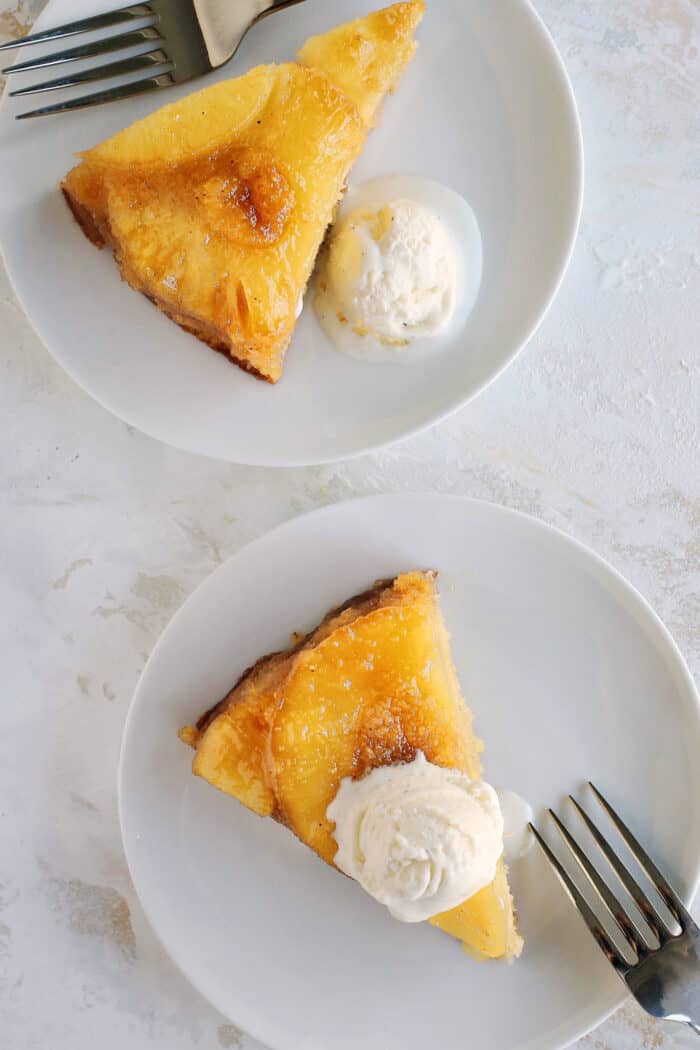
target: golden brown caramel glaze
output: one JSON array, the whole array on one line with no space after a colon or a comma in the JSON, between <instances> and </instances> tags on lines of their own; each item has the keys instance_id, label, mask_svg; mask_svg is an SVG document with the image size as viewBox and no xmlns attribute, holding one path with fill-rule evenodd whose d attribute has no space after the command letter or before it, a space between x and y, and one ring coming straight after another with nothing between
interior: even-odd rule
<instances>
[{"instance_id":1,"label":"golden brown caramel glaze","mask_svg":"<svg viewBox=\"0 0 700 1050\"><path fill-rule=\"evenodd\" d=\"M413 56L417 46L413 36L425 12L425 3L421 0L409 0L409 2L398 3L338 27L323 35L310 38L299 51L297 58L300 63L326 72L332 80L356 105L366 123L372 127L377 121L378 111L386 92L395 90L402 72Z\"/></svg>"},{"instance_id":2,"label":"golden brown caramel glaze","mask_svg":"<svg viewBox=\"0 0 700 1050\"><path fill-rule=\"evenodd\" d=\"M256 374L273 382L280 377L284 354L294 326L298 301L303 293L319 246L344 186L347 174L367 132L354 106L323 75L291 64L254 70L239 79L200 91L199 108L193 106L192 96L145 119L83 157L83 161L66 178L63 188L88 235L95 234L113 248L123 277L179 323ZM201 111L208 117L206 138L201 137Z\"/></svg>"},{"instance_id":3,"label":"golden brown caramel glaze","mask_svg":"<svg viewBox=\"0 0 700 1050\"><path fill-rule=\"evenodd\" d=\"M374 16L352 23L353 52L347 55L334 35L314 38L314 54L323 71L294 64L256 67L244 76L209 87L167 106L81 155L82 159L61 185L75 218L95 245L112 247L124 279L183 327L251 373L274 383L280 378L297 311L327 227L332 218L350 168L365 141L368 125L362 114L372 113L414 51L412 35L423 7L422 0L389 8L386 17Z\"/></svg>"},{"instance_id":4,"label":"golden brown caramel glaze","mask_svg":"<svg viewBox=\"0 0 700 1050\"><path fill-rule=\"evenodd\" d=\"M187 743L196 743L195 771L201 773L207 751L223 723L236 723L236 733L263 731L271 737L261 748L250 738L241 746L262 757L256 776L270 789L271 807L290 827L298 828L293 806L285 806L276 771L272 776L266 756L276 765L286 766L285 741L294 736L300 718L318 724L319 739L312 748L314 728L301 726L310 766L296 749L288 764L289 775L304 780L321 764L320 775L326 777L322 755L328 736L328 726L343 721L344 759L340 764L337 748L334 758L338 776L322 790L331 797L319 800L324 812L343 775L361 776L370 768L412 758L419 747L433 760L479 773L479 743L472 733L469 711L462 702L449 656L447 637L437 608L433 572L413 573L380 582L328 613L317 627L289 649L263 657L243 673L230 693L186 732ZM320 851L330 861L335 848L327 821ZM436 687L451 700L447 712L428 694ZM338 664L354 672L354 679L338 677ZM319 690L323 694L324 720L318 720ZM332 729L330 735L340 743L340 735ZM364 696L363 704L357 704L358 690ZM230 765L237 764L229 751Z\"/></svg>"},{"instance_id":5,"label":"golden brown caramel glaze","mask_svg":"<svg viewBox=\"0 0 700 1050\"><path fill-rule=\"evenodd\" d=\"M183 212L196 205L201 211L203 220L209 223L212 236L220 237L241 248L265 247L280 240L294 208L295 194L289 179L272 155L265 149L233 146L217 152L203 162L191 161L152 179L147 177L135 178L134 199L142 208L144 194L147 201L155 192L177 193Z\"/></svg>"},{"instance_id":6,"label":"golden brown caramel glaze","mask_svg":"<svg viewBox=\"0 0 700 1050\"><path fill-rule=\"evenodd\" d=\"M412 572L377 584L329 613L313 631L301 637L290 649L261 658L244 673L227 697L180 733L181 739L196 749L192 771L262 815L271 816L292 829L301 840L332 866L337 846L326 813L343 777L359 778L377 767L410 761L420 749L433 764L465 770L473 779L481 776L480 742L473 732L471 715L461 696L449 651L449 640L438 606L433 572ZM495 883L458 908L431 921L446 932L465 942L476 956L495 957L517 954L520 948L504 866L500 864Z\"/></svg>"},{"instance_id":7,"label":"golden brown caramel glaze","mask_svg":"<svg viewBox=\"0 0 700 1050\"><path fill-rule=\"evenodd\" d=\"M337 849L326 811L344 777L360 777L373 768L411 760L420 749L431 763L480 775L479 744L471 729L471 716L460 695L449 654L447 637L437 604L433 574L416 572L401 576L368 603L369 608L351 606L324 627L290 662L272 725L269 747L270 766L264 770L275 793L278 811L300 837L330 863Z\"/></svg>"},{"instance_id":8,"label":"golden brown caramel glaze","mask_svg":"<svg viewBox=\"0 0 700 1050\"><path fill-rule=\"evenodd\" d=\"M298 632L293 633L292 645L288 649L268 654L260 658L243 672L227 695L215 705L201 715L196 724L195 740L194 744L189 736L186 742L196 747L198 735L202 733L214 719L218 715L239 701L241 688L255 673L270 663L285 659L319 639L326 628L334 624L342 614L351 611L354 616L360 613L365 615L378 605L381 600L382 594L391 588L393 580L387 578L376 582L372 587L354 596L329 612L314 630L308 633Z\"/></svg>"}]
</instances>

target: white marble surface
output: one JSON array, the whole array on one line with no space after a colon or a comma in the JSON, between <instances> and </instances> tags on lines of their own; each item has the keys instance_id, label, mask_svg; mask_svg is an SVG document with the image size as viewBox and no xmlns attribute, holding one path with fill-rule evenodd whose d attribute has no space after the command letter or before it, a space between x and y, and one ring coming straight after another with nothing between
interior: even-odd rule
<instances>
[{"instance_id":1,"label":"white marble surface","mask_svg":"<svg viewBox=\"0 0 700 1050\"><path fill-rule=\"evenodd\" d=\"M109 416L68 380L48 356L15 303L5 275L0 273L0 406L5 425L0 455L0 576L4 730L0 738L0 1049L19 1050L250 1048L254 1045L196 994L165 957L142 915L123 861L116 810L115 771L123 722L137 676L167 619L201 579L247 540L303 510L357 494L428 489L469 494L505 503L554 523L600 551L650 599L673 632L696 675L699 669L700 468L697 431L700 396L700 12L696 0L541 0L538 5L566 59L579 100L587 149L587 192L580 240L562 292L538 335L508 373L472 405L434 431L385 453L336 467L271 472L208 462L158 445ZM676 1050L696 1043L676 1029L655 1025L630 1004L579 1045L580 1050ZM0 35L20 35L37 9L23 4L0 13Z\"/></svg>"}]
</instances>

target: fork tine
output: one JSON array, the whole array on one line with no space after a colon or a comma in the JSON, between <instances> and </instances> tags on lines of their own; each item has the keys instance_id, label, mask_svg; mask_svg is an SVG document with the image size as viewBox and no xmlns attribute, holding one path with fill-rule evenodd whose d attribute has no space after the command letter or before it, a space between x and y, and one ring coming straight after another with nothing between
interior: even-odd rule
<instances>
[{"instance_id":1,"label":"fork tine","mask_svg":"<svg viewBox=\"0 0 700 1050\"><path fill-rule=\"evenodd\" d=\"M626 866L588 815L573 797L569 796L578 814L624 886L641 911L651 928L662 942L668 939L669 932L666 924L656 908L641 888Z\"/></svg>"},{"instance_id":2,"label":"fork tine","mask_svg":"<svg viewBox=\"0 0 700 1050\"><path fill-rule=\"evenodd\" d=\"M621 975L629 969L629 965L620 956L601 923L563 866L531 822L529 826L546 857L578 912L584 920L590 931L608 960Z\"/></svg>"},{"instance_id":3,"label":"fork tine","mask_svg":"<svg viewBox=\"0 0 700 1050\"><path fill-rule=\"evenodd\" d=\"M589 859L577 841L561 821L553 810L549 808L549 813L556 826L574 857L580 865L596 893L606 907L630 946L640 959L646 956L649 951L642 934L636 925L625 912L621 904Z\"/></svg>"},{"instance_id":4,"label":"fork tine","mask_svg":"<svg viewBox=\"0 0 700 1050\"><path fill-rule=\"evenodd\" d=\"M172 85L174 81L170 72L144 78L116 87L81 96L59 103L42 107L38 109L16 115L17 120L27 119L35 117L60 113L127 98L154 90Z\"/></svg>"},{"instance_id":5,"label":"fork tine","mask_svg":"<svg viewBox=\"0 0 700 1050\"><path fill-rule=\"evenodd\" d=\"M151 43L161 39L159 31L154 27L148 26L132 32L113 35L104 39L81 45L15 64L2 70L4 74L29 71L76 60L91 58L147 42Z\"/></svg>"},{"instance_id":6,"label":"fork tine","mask_svg":"<svg viewBox=\"0 0 700 1050\"><path fill-rule=\"evenodd\" d=\"M79 20L29 35L19 40L14 40L0 44L0 51L22 47L92 31L123 24L154 13L149 3L142 3L129 6L99 15Z\"/></svg>"},{"instance_id":7,"label":"fork tine","mask_svg":"<svg viewBox=\"0 0 700 1050\"><path fill-rule=\"evenodd\" d=\"M163 51L158 50L123 60L110 63L69 76L61 77L24 88L8 92L10 97L16 97L76 86L80 84L87 83L151 69L156 66L167 64L169 60ZM169 71L163 68L162 72Z\"/></svg>"},{"instance_id":8,"label":"fork tine","mask_svg":"<svg viewBox=\"0 0 700 1050\"><path fill-rule=\"evenodd\" d=\"M603 796L593 783L589 782L590 787L625 841L640 866L654 886L671 913L683 930L693 921L682 901L632 833L612 807ZM655 915L659 913L654 909ZM632 881L636 888L636 883Z\"/></svg>"}]
</instances>

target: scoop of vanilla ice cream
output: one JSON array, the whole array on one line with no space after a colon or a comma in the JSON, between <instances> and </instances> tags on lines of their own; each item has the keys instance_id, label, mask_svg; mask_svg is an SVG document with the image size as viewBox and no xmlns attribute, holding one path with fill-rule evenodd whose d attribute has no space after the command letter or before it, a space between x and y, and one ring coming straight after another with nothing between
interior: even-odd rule
<instances>
[{"instance_id":1,"label":"scoop of vanilla ice cream","mask_svg":"<svg viewBox=\"0 0 700 1050\"><path fill-rule=\"evenodd\" d=\"M455 907L492 882L503 847L503 822L497 794L488 783L472 780L461 771L434 766L419 751L413 762L374 769L360 781L345 777L327 811L328 818L335 822L336 866L360 883L369 894L386 906L394 917L404 922L419 922Z\"/></svg>"},{"instance_id":2,"label":"scoop of vanilla ice cream","mask_svg":"<svg viewBox=\"0 0 700 1050\"><path fill-rule=\"evenodd\" d=\"M416 201L400 199L374 210L360 209L350 213L339 224L332 238L327 257L325 275L327 294L337 312L360 334L368 334L392 342L407 341L414 337L435 334L447 323L455 307L457 278L455 254L446 230L436 215Z\"/></svg>"}]
</instances>

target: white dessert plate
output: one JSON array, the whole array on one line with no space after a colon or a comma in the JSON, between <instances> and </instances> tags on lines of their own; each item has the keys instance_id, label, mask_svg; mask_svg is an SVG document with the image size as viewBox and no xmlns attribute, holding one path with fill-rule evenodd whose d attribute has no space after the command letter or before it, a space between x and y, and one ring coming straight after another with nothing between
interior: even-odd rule
<instances>
[{"instance_id":1,"label":"white dessert plate","mask_svg":"<svg viewBox=\"0 0 700 1050\"><path fill-rule=\"evenodd\" d=\"M180 448L239 463L288 466L338 460L390 443L432 424L472 398L504 369L537 328L563 276L576 235L582 192L582 146L575 102L562 62L547 31L527 0L429 0L417 55L351 174L351 186L382 174L422 175L442 181L465 196L478 216L484 247L484 274L479 299L461 339L431 358L398 365L361 362L335 351L306 302L281 381L274 387L249 377L175 325L121 281L111 256L90 245L74 222L56 186L81 151L169 101L263 62L291 59L306 37L383 5L381 0L309 0L261 22L248 36L233 63L198 82L140 98L55 117L17 123L13 115L33 107L36 98L4 99L0 112L0 242L13 285L29 319L53 356L80 385L117 416L156 438ZM43 28L119 4L118 0L51 0L38 24ZM23 73L11 83L21 86L41 78Z\"/></svg>"},{"instance_id":2,"label":"white dessert plate","mask_svg":"<svg viewBox=\"0 0 700 1050\"><path fill-rule=\"evenodd\" d=\"M485 775L495 786L512 788L531 802L538 816L593 778L687 896L696 886L700 857L700 721L698 696L677 647L650 607L612 568L583 546L532 518L479 501L437 496L391 496L338 504L289 522L240 551L206 580L179 611L155 648L140 682L126 723L120 770L120 808L126 856L141 902L164 946L195 986L223 1013L274 1050L465 1050L555 1050L600 1022L622 999L624 990L535 848L511 871L526 949L516 964L475 963L455 941L426 924L400 924L351 881L337 874L272 819L261 819L190 773L192 752L177 739L177 730L222 697L247 665L270 650L288 645L291 631L310 628L332 607L381 577L417 567L436 567L458 675L485 744Z\"/></svg>"}]
</instances>

